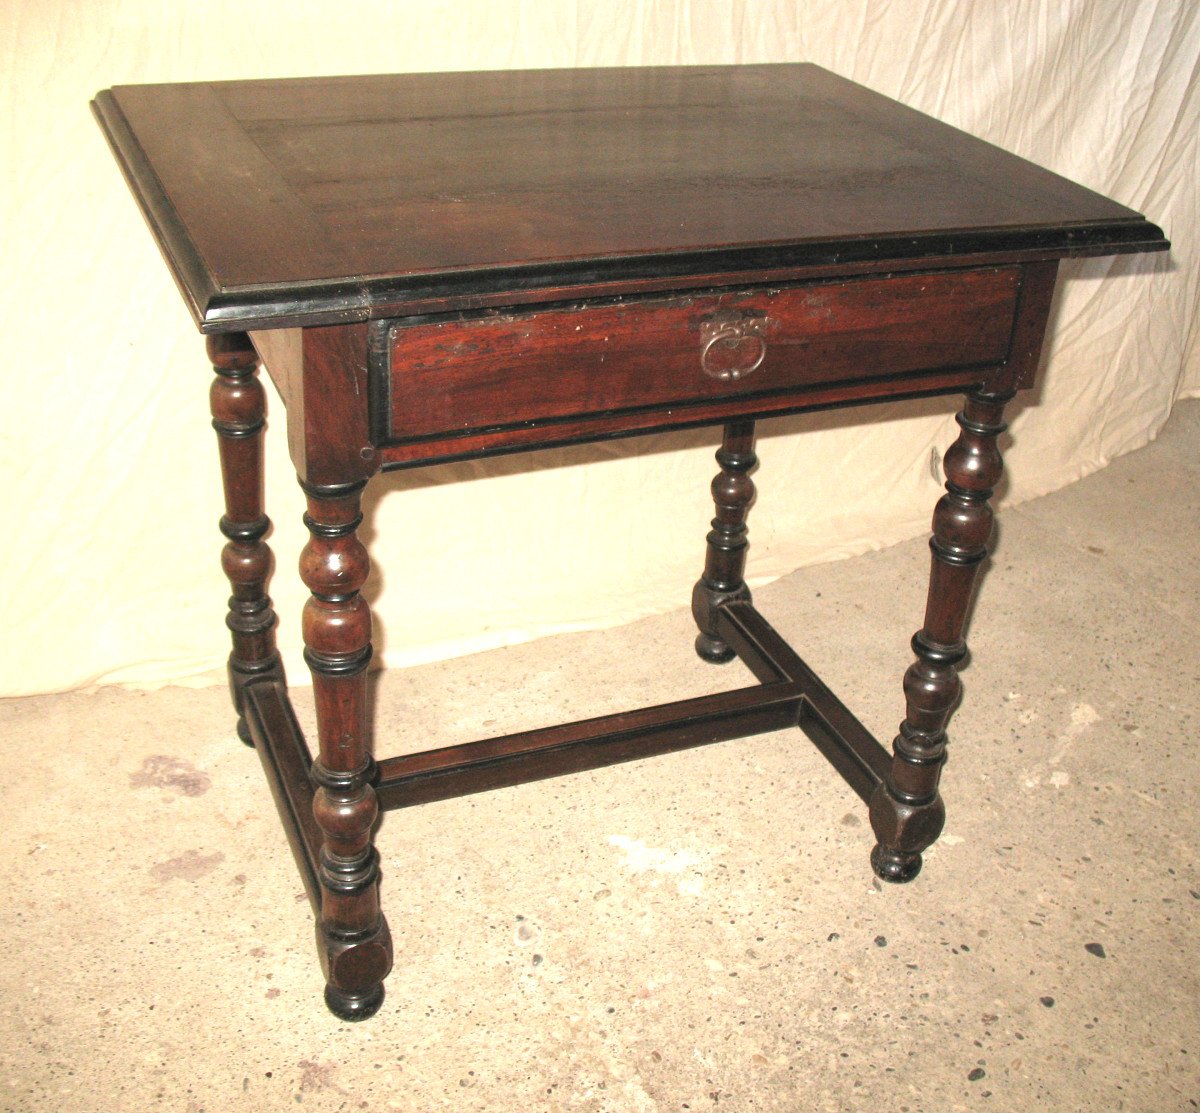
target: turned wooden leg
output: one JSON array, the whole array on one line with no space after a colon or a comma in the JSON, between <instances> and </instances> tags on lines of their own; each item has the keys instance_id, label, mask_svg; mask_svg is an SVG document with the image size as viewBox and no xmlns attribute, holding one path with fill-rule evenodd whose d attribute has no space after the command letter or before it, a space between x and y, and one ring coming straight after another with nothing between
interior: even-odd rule
<instances>
[{"instance_id":1,"label":"turned wooden leg","mask_svg":"<svg viewBox=\"0 0 1200 1113\"><path fill-rule=\"evenodd\" d=\"M714 478L711 488L716 511L709 534L704 571L693 592L692 612L700 631L695 643L697 653L709 662L722 663L732 660L735 652L716 635L716 610L725 602L750 600L750 592L743 579L748 545L746 519L756 492L749 473L758 462L753 450L755 426L753 420L737 420L725 425L722 445L715 455L722 471Z\"/></svg>"},{"instance_id":2,"label":"turned wooden leg","mask_svg":"<svg viewBox=\"0 0 1200 1113\"><path fill-rule=\"evenodd\" d=\"M961 695L958 667L968 651L963 638L979 566L986 556L994 517L988 502L1003 470L996 438L1006 429L1001 414L1012 393L992 394L977 390L970 393L957 420L962 432L945 456L946 492L935 508L933 524L931 573L924 626L911 641L917 658L904 675L907 714L893 745L893 758L889 777L875 790L870 803L870 817L878 842L870 857L876 874L885 881L906 882L917 876L922 865L921 852L934 842L942 830L946 812L937 788L946 750L945 726Z\"/></svg>"},{"instance_id":3,"label":"turned wooden leg","mask_svg":"<svg viewBox=\"0 0 1200 1113\"><path fill-rule=\"evenodd\" d=\"M393 965L389 929L380 911L378 855L373 844L373 831L378 815L367 705L366 671L372 654L370 608L359 592L368 575L368 553L355 534L361 519L359 504L364 481L337 486L302 485L309 500L305 523L312 535L300 558L301 576L313 595L305 606L303 624L306 660L313 675L320 752L310 771L316 788L313 811L324 838L318 870L322 899L317 931L329 1009L345 1021L371 1017L383 1000L383 981Z\"/></svg>"},{"instance_id":4,"label":"turned wooden leg","mask_svg":"<svg viewBox=\"0 0 1200 1113\"><path fill-rule=\"evenodd\" d=\"M210 393L213 426L217 432L226 509L219 526L228 541L222 553L222 565L232 587L227 623L232 635L233 648L228 663L230 691L238 719L238 736L248 745L252 745L243 710L243 691L249 683L265 680L284 682L284 673L275 642L276 617L266 590L273 558L263 538L271 525L263 509L263 431L265 424L265 394L257 376L259 358L244 332L209 336L206 346L216 374Z\"/></svg>"}]
</instances>

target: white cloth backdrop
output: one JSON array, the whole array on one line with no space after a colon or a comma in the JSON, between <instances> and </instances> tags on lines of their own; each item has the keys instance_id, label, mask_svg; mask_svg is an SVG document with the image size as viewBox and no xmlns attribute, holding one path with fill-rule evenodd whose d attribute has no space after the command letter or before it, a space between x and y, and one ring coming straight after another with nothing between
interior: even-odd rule
<instances>
[{"instance_id":1,"label":"white cloth backdrop","mask_svg":"<svg viewBox=\"0 0 1200 1113\"><path fill-rule=\"evenodd\" d=\"M1200 7L1194 0L834 0L798 4L775 0L461 0L457 3L284 0L7 0L0 23L4 62L2 324L4 532L0 570L5 606L0 693L23 694L101 683L209 682L227 653L216 519L221 511L214 439L205 409L209 372L200 341L86 107L96 89L119 83L373 72L608 65L813 61L1028 157L1150 215L1175 242L1171 255L1066 264L1042 389L1015 410L1008 504L1063 486L1154 437L1179 395L1200 392L1196 343ZM395 665L562 631L611 624L686 605L701 562L716 430L439 468L376 481L366 531L380 566L368 589L378 614L376 646ZM761 583L806 563L846 556L924 532L938 491L929 460L953 438L953 399L873 410L763 422L758 506L751 517L751 583ZM279 568L273 586L290 679L307 680L299 655L301 502L284 445L282 407L274 396L267 490ZM915 626L924 587L911 589Z\"/></svg>"}]
</instances>

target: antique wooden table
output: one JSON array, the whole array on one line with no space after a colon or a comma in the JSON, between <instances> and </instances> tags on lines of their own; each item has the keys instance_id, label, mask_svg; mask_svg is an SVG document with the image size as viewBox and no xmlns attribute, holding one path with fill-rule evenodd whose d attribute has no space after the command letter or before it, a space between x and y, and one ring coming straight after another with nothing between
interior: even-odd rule
<instances>
[{"instance_id":1,"label":"antique wooden table","mask_svg":"<svg viewBox=\"0 0 1200 1113\"><path fill-rule=\"evenodd\" d=\"M813 65L764 66L446 74L119 87L96 96L94 110L207 344L217 375L210 394L224 477L224 568L232 585L230 682L241 737L257 747L315 911L328 1006L341 1018L366 1018L378 1008L392 960L373 838L378 812L749 734L799 725L865 802L877 841L871 861L881 879L909 881L944 823L938 788L973 582L988 542L1005 402L1033 383L1060 257L1165 250L1163 233L1131 210ZM362 488L377 471L709 423L725 423L704 569L692 599L699 655L716 663L740 656L761 684L711 696L376 762L364 708L372 619L361 593L369 560L356 534ZM950 391L966 393L958 439L946 455L947 492L935 508L928 606L904 683L908 711L889 754L754 609L744 579L755 417ZM262 490L263 390L255 375L261 359L286 402L289 445L307 501L303 632L315 695L320 752L313 761L294 719L274 639Z\"/></svg>"}]
</instances>

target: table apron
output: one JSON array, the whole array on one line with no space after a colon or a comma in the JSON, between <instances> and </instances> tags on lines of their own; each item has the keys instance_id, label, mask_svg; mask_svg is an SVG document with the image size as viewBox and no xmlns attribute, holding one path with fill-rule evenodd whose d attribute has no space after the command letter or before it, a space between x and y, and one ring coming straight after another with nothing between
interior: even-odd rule
<instances>
[{"instance_id":1,"label":"table apron","mask_svg":"<svg viewBox=\"0 0 1200 1113\"><path fill-rule=\"evenodd\" d=\"M518 312L493 311L400 319L373 325L370 398L373 437L386 467L703 424L743 414L757 416L878 398L949 392L995 376L1009 359L1020 302L1022 267L1003 266L879 276L551 306Z\"/></svg>"}]
</instances>

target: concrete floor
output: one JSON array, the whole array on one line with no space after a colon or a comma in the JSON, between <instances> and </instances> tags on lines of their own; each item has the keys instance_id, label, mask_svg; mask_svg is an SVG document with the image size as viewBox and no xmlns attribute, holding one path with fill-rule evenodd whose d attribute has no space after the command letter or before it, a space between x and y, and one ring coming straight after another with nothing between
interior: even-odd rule
<instances>
[{"instance_id":1,"label":"concrete floor","mask_svg":"<svg viewBox=\"0 0 1200 1113\"><path fill-rule=\"evenodd\" d=\"M864 809L799 733L780 733L386 816L379 839L397 960L383 1012L362 1026L340 1025L322 1007L309 911L256 758L236 741L223 690L99 691L0 703L9 766L0 793L12 869L5 903L0 1108L37 1111L278 1109L523 1111L808 1110L1186 1110L1200 1107L1198 756L1196 747L1200 402L1182 403L1156 444L1059 493L1004 513L995 564L979 598L965 702L952 724L948 830L912 886L880 889L866 863L872 841ZM379 735L388 754L736 686L746 675L705 666L692 656L690 617L683 611L618 630L556 638L390 676L379 688ZM900 714L899 680L923 598L928 552L920 540L856 559L804 570L756 593L761 609L882 739L890 738Z\"/></svg>"}]
</instances>

